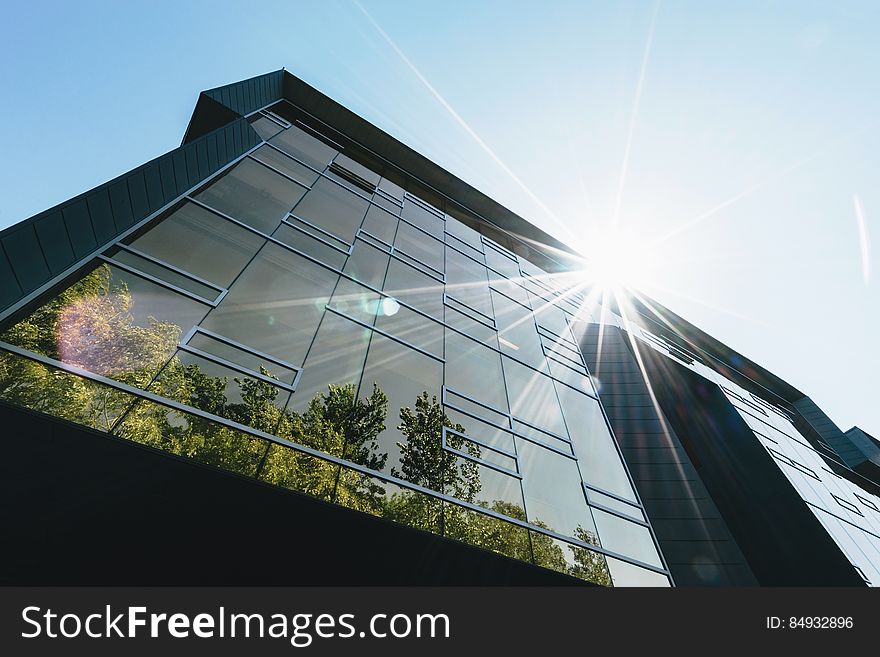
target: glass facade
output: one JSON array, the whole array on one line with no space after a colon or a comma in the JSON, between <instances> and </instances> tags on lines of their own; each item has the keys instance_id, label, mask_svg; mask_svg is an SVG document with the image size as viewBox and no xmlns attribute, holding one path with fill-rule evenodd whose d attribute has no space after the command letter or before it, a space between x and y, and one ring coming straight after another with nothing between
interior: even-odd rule
<instances>
[{"instance_id":1,"label":"glass facade","mask_svg":"<svg viewBox=\"0 0 880 657\"><path fill-rule=\"evenodd\" d=\"M486 227L485 235L412 192L339 151L336 145L261 111L251 120L264 142L134 234L105 251L73 282L49 295L0 335L0 398L176 454L603 585L670 584L663 561L602 410L570 325L583 299L570 289L573 282L513 253L516 241Z\"/></svg>"}]
</instances>

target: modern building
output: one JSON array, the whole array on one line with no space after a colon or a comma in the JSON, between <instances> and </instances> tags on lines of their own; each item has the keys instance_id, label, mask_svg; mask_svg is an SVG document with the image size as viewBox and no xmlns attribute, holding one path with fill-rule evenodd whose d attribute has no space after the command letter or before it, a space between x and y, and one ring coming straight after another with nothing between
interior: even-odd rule
<instances>
[{"instance_id":1,"label":"modern building","mask_svg":"<svg viewBox=\"0 0 880 657\"><path fill-rule=\"evenodd\" d=\"M620 586L820 584L880 584L880 509L877 442L859 430L842 433L808 397L649 299L636 294L603 295L582 276L578 254L284 70L201 93L180 148L0 233L0 411L6 432L1 523L7 532L0 576L3 583L188 584L592 584Z\"/></svg>"}]
</instances>

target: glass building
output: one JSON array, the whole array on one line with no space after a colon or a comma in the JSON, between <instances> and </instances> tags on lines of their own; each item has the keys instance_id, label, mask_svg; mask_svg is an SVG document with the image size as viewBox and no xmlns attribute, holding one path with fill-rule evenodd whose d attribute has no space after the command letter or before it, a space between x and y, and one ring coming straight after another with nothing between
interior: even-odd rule
<instances>
[{"instance_id":1,"label":"glass building","mask_svg":"<svg viewBox=\"0 0 880 657\"><path fill-rule=\"evenodd\" d=\"M242 477L431 534L446 545L464 545L603 586L802 583L778 563L800 541L821 533L820 551L803 583L880 583L880 514L876 483L848 466L812 415L819 408L790 387L654 304L635 296L600 305L563 245L289 74L280 71L202 93L180 149L1 233L0 397L6 409L27 409ZM744 507L735 479L720 464L770 472L766 491L755 488ZM797 516L784 536L756 538L779 521L761 498L771 495L784 514ZM722 397L693 398L694 376ZM732 456L712 450L720 440L748 446ZM442 561L423 557L423 568L443 569ZM379 536L393 525L375 521Z\"/></svg>"}]
</instances>

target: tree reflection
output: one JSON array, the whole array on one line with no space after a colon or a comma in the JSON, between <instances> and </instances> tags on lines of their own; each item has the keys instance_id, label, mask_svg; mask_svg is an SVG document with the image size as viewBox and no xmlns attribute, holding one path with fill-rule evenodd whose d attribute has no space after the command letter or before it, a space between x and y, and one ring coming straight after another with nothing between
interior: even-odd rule
<instances>
[{"instance_id":1,"label":"tree reflection","mask_svg":"<svg viewBox=\"0 0 880 657\"><path fill-rule=\"evenodd\" d=\"M149 446L422 529L601 584L611 584L603 555L481 512L381 480L366 473L252 435L197 414L174 409L7 352L0 352L0 399L106 431ZM345 460L376 472L385 471L389 454L381 450L379 437L386 429L388 398L376 382L368 395L358 395L354 384L332 385L311 399L303 413L294 412L286 403L287 394L265 367L260 368L261 377L209 375L198 362L186 362L176 350L182 329L170 322L149 318L145 327L135 324L131 310L135 302L125 283L113 283L110 268L103 264L1 334L0 339L23 348L157 394L165 398ZM390 468L390 475L484 508L499 516L526 521L524 506L508 500L492 499L481 480L481 447L466 438L467 429L449 419L435 396L423 391L415 397L412 407L401 407L397 428L401 435L399 464ZM579 526L574 537L588 544L598 544L595 534ZM443 448L442 437L445 426L447 445L471 458L466 458ZM533 517L530 525L547 529L546 525Z\"/></svg>"}]
</instances>

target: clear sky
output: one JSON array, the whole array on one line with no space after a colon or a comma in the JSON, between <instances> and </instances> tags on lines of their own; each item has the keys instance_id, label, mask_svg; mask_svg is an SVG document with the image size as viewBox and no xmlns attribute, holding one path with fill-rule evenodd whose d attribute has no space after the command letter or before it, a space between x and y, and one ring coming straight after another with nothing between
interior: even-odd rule
<instances>
[{"instance_id":1,"label":"clear sky","mask_svg":"<svg viewBox=\"0 0 880 657\"><path fill-rule=\"evenodd\" d=\"M0 143L1 229L75 195L178 146L199 91L284 67L545 230L589 253L612 224L648 256L640 282L649 295L811 396L845 430L855 424L880 438L880 403L876 372L880 363L880 263L880 195L880 2L710 2L700 1L512 2L292 1L233 2L78 2L7 3L0 27Z\"/></svg>"}]
</instances>

